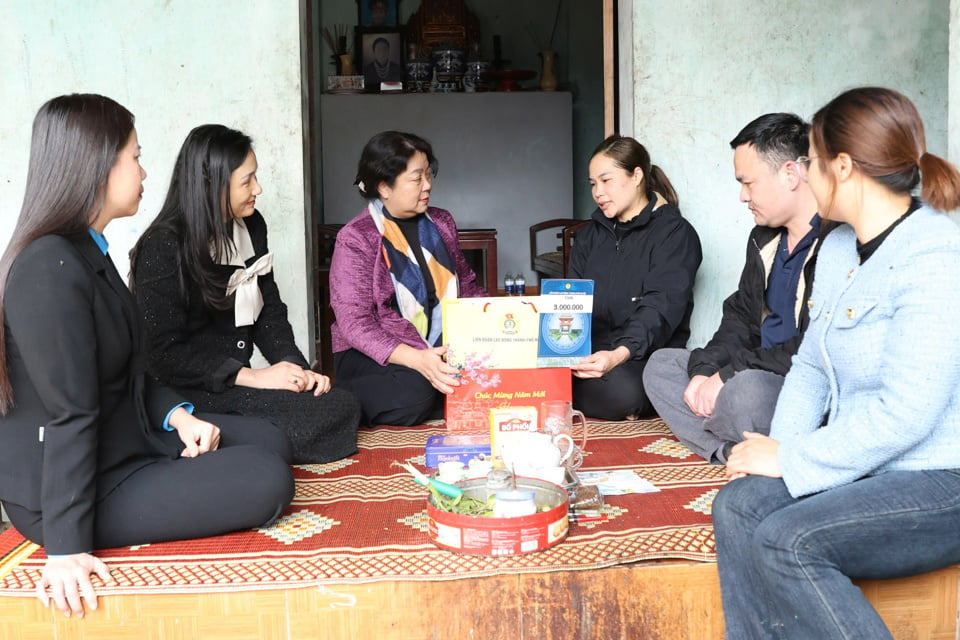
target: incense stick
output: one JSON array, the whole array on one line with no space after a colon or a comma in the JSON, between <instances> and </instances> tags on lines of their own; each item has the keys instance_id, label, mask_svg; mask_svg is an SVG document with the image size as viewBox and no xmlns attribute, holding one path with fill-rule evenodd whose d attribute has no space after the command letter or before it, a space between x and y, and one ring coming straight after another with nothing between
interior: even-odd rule
<instances>
[{"instance_id":1,"label":"incense stick","mask_svg":"<svg viewBox=\"0 0 960 640\"><path fill-rule=\"evenodd\" d=\"M332 34L327 27L323 27L322 32L324 39L332 51L336 55L340 55L348 53L352 47L347 36L348 35L349 25L345 24L333 24L334 30Z\"/></svg>"},{"instance_id":2,"label":"incense stick","mask_svg":"<svg viewBox=\"0 0 960 640\"><path fill-rule=\"evenodd\" d=\"M552 45L557 27L562 3L562 0L558 0L555 15L553 26L550 34L550 38L548 44L548 49L552 49Z\"/></svg>"},{"instance_id":3,"label":"incense stick","mask_svg":"<svg viewBox=\"0 0 960 640\"><path fill-rule=\"evenodd\" d=\"M322 33L328 45L333 53L335 54L337 53L337 49L335 41L327 28L328 27L323 27Z\"/></svg>"}]
</instances>

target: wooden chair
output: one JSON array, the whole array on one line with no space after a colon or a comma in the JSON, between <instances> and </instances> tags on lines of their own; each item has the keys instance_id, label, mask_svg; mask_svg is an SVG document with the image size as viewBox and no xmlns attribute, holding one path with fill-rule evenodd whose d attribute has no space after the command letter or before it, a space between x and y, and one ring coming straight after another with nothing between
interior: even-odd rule
<instances>
[{"instance_id":1,"label":"wooden chair","mask_svg":"<svg viewBox=\"0 0 960 640\"><path fill-rule=\"evenodd\" d=\"M316 339L316 361L313 366L313 370L333 378L333 363L330 328L334 318L330 303L329 272L337 234L343 224L318 224L314 236L315 331Z\"/></svg>"},{"instance_id":2,"label":"wooden chair","mask_svg":"<svg viewBox=\"0 0 960 640\"><path fill-rule=\"evenodd\" d=\"M478 283L487 290L489 296L496 296L498 287L498 254L497 229L458 229L458 244L471 266L475 270L480 281ZM472 252L479 252L478 260L472 260Z\"/></svg>"},{"instance_id":3,"label":"wooden chair","mask_svg":"<svg viewBox=\"0 0 960 640\"><path fill-rule=\"evenodd\" d=\"M531 269L538 274L538 279L547 278L564 278L568 276L568 266L575 232L588 224L589 220L563 219L552 219L535 224L529 228L530 244ZM539 248L538 237L542 231L555 231L554 235L560 244L550 251L541 252Z\"/></svg>"}]
</instances>

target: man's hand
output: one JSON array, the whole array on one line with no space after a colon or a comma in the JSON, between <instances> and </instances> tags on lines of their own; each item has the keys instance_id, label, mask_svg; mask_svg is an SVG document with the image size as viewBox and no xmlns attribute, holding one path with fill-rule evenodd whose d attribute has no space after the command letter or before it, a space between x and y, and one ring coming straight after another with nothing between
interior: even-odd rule
<instances>
[{"instance_id":1,"label":"man's hand","mask_svg":"<svg viewBox=\"0 0 960 640\"><path fill-rule=\"evenodd\" d=\"M697 375L692 377L683 395L684 401L695 415L706 418L712 416L718 395L724 384L718 373L709 376Z\"/></svg>"}]
</instances>

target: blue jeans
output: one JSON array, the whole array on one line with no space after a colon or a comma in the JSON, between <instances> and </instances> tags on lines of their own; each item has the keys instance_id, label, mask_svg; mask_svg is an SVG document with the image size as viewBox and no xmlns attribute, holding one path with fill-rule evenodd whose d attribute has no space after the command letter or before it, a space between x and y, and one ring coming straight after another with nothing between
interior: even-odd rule
<instances>
[{"instance_id":1,"label":"blue jeans","mask_svg":"<svg viewBox=\"0 0 960 640\"><path fill-rule=\"evenodd\" d=\"M726 634L730 640L781 638L811 639L858 638L874 640L892 637L883 622L851 578L880 579L917 575L960 562L960 471L954 470L887 472L799 499L790 496L783 480L754 476L734 480L720 490L712 506Z\"/></svg>"}]
</instances>

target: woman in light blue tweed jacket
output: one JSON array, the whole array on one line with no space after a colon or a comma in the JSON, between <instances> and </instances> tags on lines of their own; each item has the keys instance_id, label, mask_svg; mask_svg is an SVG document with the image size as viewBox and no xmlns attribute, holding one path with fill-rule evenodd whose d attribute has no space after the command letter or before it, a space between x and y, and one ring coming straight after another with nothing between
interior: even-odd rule
<instances>
[{"instance_id":1,"label":"woman in light blue tweed jacket","mask_svg":"<svg viewBox=\"0 0 960 640\"><path fill-rule=\"evenodd\" d=\"M817 200L822 218L844 222L823 242L810 304L811 323L780 394L770 437L753 434L733 449L726 468L732 481L719 492L713 508L727 638L890 638L888 629L850 578L877 579L917 574L960 562L960 361L960 228L938 211L960 207L960 175L951 164L926 152L923 126L916 108L904 95L882 88L859 88L841 94L815 114L810 135L810 157L797 160ZM923 175L922 201L910 196Z\"/></svg>"}]
</instances>

